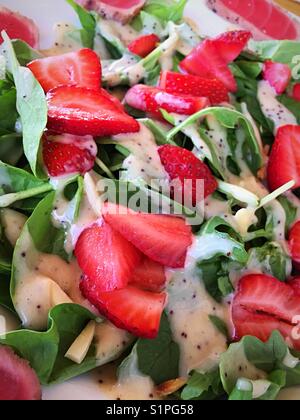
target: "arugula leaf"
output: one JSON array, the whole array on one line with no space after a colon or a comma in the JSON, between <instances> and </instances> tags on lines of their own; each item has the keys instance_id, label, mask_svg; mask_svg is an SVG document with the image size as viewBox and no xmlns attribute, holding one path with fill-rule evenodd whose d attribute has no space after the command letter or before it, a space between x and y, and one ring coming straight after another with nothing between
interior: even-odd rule
<instances>
[{"instance_id":1,"label":"arugula leaf","mask_svg":"<svg viewBox=\"0 0 300 420\"><path fill-rule=\"evenodd\" d=\"M96 33L96 28L97 22L95 14L88 11L81 6L73 0L66 0L68 4L72 7L78 16L83 29L80 30L82 45L87 48L93 49L94 45L94 41Z\"/></svg>"},{"instance_id":2,"label":"arugula leaf","mask_svg":"<svg viewBox=\"0 0 300 420\"><path fill-rule=\"evenodd\" d=\"M258 399L275 399L280 389L284 387L288 387L300 384L300 363L294 368L287 367L284 363L284 359L289 353L288 347L282 336L278 331L274 331L268 342L264 343L255 337L249 336L244 337L239 343L235 343L230 345L228 350L221 356L220 369L221 378L224 388L229 395L233 392L233 396L235 399L243 397L235 390L240 388L239 378L244 378L254 385L256 380L266 380L270 381L270 386L265 394ZM251 388L251 400L252 398L252 392L253 388ZM245 391L245 387L241 388Z\"/></svg>"},{"instance_id":3,"label":"arugula leaf","mask_svg":"<svg viewBox=\"0 0 300 420\"><path fill-rule=\"evenodd\" d=\"M187 384L184 388L181 394L181 398L184 400L197 400L204 399L202 400L215 399L221 396L224 392L221 383L220 378L220 374L219 369L208 372L204 374L196 371L193 372L189 379Z\"/></svg>"},{"instance_id":4,"label":"arugula leaf","mask_svg":"<svg viewBox=\"0 0 300 420\"><path fill-rule=\"evenodd\" d=\"M31 167L33 173L37 176L44 177L44 172L39 162L40 141L47 124L47 104L45 95L43 89L28 68L20 66L16 57L11 41L4 31L2 35L6 52L6 56L9 65L9 69L12 73L17 92L17 109L21 119L23 132L23 145L25 154Z\"/></svg>"},{"instance_id":5,"label":"arugula leaf","mask_svg":"<svg viewBox=\"0 0 300 420\"><path fill-rule=\"evenodd\" d=\"M138 362L138 369L144 374L151 377L155 384L160 384L171 379L175 379L179 377L179 362L180 352L178 344L173 339L172 333L167 316L163 313L159 333L156 338L151 340L147 339L139 339L135 346Z\"/></svg>"},{"instance_id":6,"label":"arugula leaf","mask_svg":"<svg viewBox=\"0 0 300 420\"><path fill-rule=\"evenodd\" d=\"M159 0L148 0L143 10L147 13L152 15L164 22L172 21L178 23L182 19L187 0L165 0L163 3Z\"/></svg>"},{"instance_id":7,"label":"arugula leaf","mask_svg":"<svg viewBox=\"0 0 300 420\"><path fill-rule=\"evenodd\" d=\"M244 144L242 148L243 152L243 156L251 170L256 174L262 165L262 158L259 145L254 132L252 125L244 115L237 111L230 109L218 107L212 107L200 111L186 119L183 123L179 124L170 131L167 136L167 140L170 141L179 132L185 128L199 121L203 117L213 115L222 126L228 129L234 129L238 126L240 126L245 134Z\"/></svg>"},{"instance_id":8,"label":"arugula leaf","mask_svg":"<svg viewBox=\"0 0 300 420\"><path fill-rule=\"evenodd\" d=\"M252 269L261 271L262 273L271 275L282 281L285 281L287 277L291 276L292 266L291 260L279 243L273 242L268 242L260 247L252 248L249 253L249 259L247 267L251 270Z\"/></svg>"}]
</instances>

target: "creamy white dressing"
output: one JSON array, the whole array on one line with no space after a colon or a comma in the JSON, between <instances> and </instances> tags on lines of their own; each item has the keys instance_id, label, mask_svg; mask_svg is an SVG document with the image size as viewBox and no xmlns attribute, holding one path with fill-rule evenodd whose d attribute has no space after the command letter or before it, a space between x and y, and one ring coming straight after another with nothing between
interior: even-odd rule
<instances>
[{"instance_id":1,"label":"creamy white dressing","mask_svg":"<svg viewBox=\"0 0 300 420\"><path fill-rule=\"evenodd\" d=\"M180 350L180 376L185 377L193 370L207 371L215 367L218 363L221 355L227 348L226 337L218 331L209 319L209 315L215 315L226 321L229 317L229 305L223 306L217 303L208 295L203 286L200 279L196 276L191 275L192 270L188 267L185 271L170 271L167 273L171 278L168 288L169 298L167 307L167 311L169 320L175 341L179 344Z\"/></svg>"},{"instance_id":2,"label":"creamy white dressing","mask_svg":"<svg viewBox=\"0 0 300 420\"><path fill-rule=\"evenodd\" d=\"M137 133L124 134L113 137L116 142L129 150L131 154L124 160L123 167L124 171L121 179L132 180L142 180L149 184L154 180L163 181L168 182L168 176L161 162L154 136L150 130L143 124L140 124L140 131Z\"/></svg>"},{"instance_id":3,"label":"creamy white dressing","mask_svg":"<svg viewBox=\"0 0 300 420\"><path fill-rule=\"evenodd\" d=\"M145 74L145 70L143 66L140 62L137 62L135 57L129 54L125 54L122 58L118 60L102 60L102 76L103 80L108 86L113 87L118 85L122 83L122 78L127 78L131 86L136 84L143 79Z\"/></svg>"},{"instance_id":4,"label":"creamy white dressing","mask_svg":"<svg viewBox=\"0 0 300 420\"><path fill-rule=\"evenodd\" d=\"M81 40L80 39L80 35L78 32L78 28L71 24L66 22L60 22L55 24L53 29L54 31L54 35L55 39L54 44L51 48L41 51L42 54L49 57L57 55L64 54L69 52L76 51L82 48Z\"/></svg>"},{"instance_id":5,"label":"creamy white dressing","mask_svg":"<svg viewBox=\"0 0 300 420\"><path fill-rule=\"evenodd\" d=\"M6 59L1 53L0 55L0 80L5 80L6 76Z\"/></svg>"},{"instance_id":6,"label":"creamy white dressing","mask_svg":"<svg viewBox=\"0 0 300 420\"><path fill-rule=\"evenodd\" d=\"M267 81L260 81L258 84L258 88L257 97L259 102L261 106L262 111L266 117L273 121L275 128L274 134L276 134L277 130L282 126L290 124L297 125L297 120L295 116L282 104L276 99L276 92Z\"/></svg>"},{"instance_id":7,"label":"creamy white dressing","mask_svg":"<svg viewBox=\"0 0 300 420\"><path fill-rule=\"evenodd\" d=\"M27 220L27 217L21 213L11 209L6 209L0 210L0 220L6 237L12 246L14 247L21 234L23 228Z\"/></svg>"},{"instance_id":8,"label":"creamy white dressing","mask_svg":"<svg viewBox=\"0 0 300 420\"><path fill-rule=\"evenodd\" d=\"M104 34L110 38L114 38L122 42L126 47L133 41L140 36L138 32L134 30L133 26L123 24L119 22L111 20L101 19L98 24L100 32Z\"/></svg>"}]
</instances>

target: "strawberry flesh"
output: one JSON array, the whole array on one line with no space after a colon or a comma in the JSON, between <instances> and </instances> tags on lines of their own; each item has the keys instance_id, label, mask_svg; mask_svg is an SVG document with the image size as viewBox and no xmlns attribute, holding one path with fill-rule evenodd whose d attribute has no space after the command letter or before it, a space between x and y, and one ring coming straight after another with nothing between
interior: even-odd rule
<instances>
[{"instance_id":1,"label":"strawberry flesh","mask_svg":"<svg viewBox=\"0 0 300 420\"><path fill-rule=\"evenodd\" d=\"M300 221L297 221L292 227L289 233L289 242L288 240L289 245L290 253L294 264L297 269L300 269Z\"/></svg>"},{"instance_id":2,"label":"strawberry flesh","mask_svg":"<svg viewBox=\"0 0 300 420\"><path fill-rule=\"evenodd\" d=\"M140 131L140 126L136 120L124 112L121 108L116 106L115 101L111 100L108 96L93 90L85 88L69 86L62 86L54 89L48 92L47 96L48 110L48 128L54 131L62 133L68 133L78 135L107 136Z\"/></svg>"},{"instance_id":3,"label":"strawberry flesh","mask_svg":"<svg viewBox=\"0 0 300 420\"><path fill-rule=\"evenodd\" d=\"M293 99L300 102L300 83L296 83L293 87L293 90L292 95Z\"/></svg>"},{"instance_id":4,"label":"strawberry flesh","mask_svg":"<svg viewBox=\"0 0 300 420\"><path fill-rule=\"evenodd\" d=\"M282 94L287 88L291 80L292 76L290 67L286 64L274 62L269 60L264 63L263 76L264 80L268 81L269 83L275 90L278 95Z\"/></svg>"},{"instance_id":5,"label":"strawberry flesh","mask_svg":"<svg viewBox=\"0 0 300 420\"><path fill-rule=\"evenodd\" d=\"M191 115L209 106L209 101L207 98L199 97L194 97L186 95L171 94L157 88L144 85L136 85L127 92L125 99L126 103L132 107L148 113L161 119L161 113L160 109L163 109L171 113L175 113L183 115Z\"/></svg>"},{"instance_id":6,"label":"strawberry flesh","mask_svg":"<svg viewBox=\"0 0 300 420\"><path fill-rule=\"evenodd\" d=\"M82 50L61 55L43 58L35 60L28 64L28 68L30 69L43 88L45 92L62 85L73 85L92 89L99 90L101 85L101 73L102 73L100 60L97 54L92 49L80 49Z\"/></svg>"},{"instance_id":7,"label":"strawberry flesh","mask_svg":"<svg viewBox=\"0 0 300 420\"><path fill-rule=\"evenodd\" d=\"M165 271L164 267L160 264L152 260L145 256L144 255L140 263L135 269L131 278L130 284L141 289L150 291L155 292L159 292L163 290L166 284L166 278Z\"/></svg>"},{"instance_id":8,"label":"strawberry flesh","mask_svg":"<svg viewBox=\"0 0 300 420\"><path fill-rule=\"evenodd\" d=\"M104 206L103 213L103 217L108 224L148 257L166 267L179 268L184 267L188 247L192 244L192 234L191 227L187 225L183 219L177 217L154 214L139 213L121 206L117 206L111 203Z\"/></svg>"},{"instance_id":9,"label":"strawberry flesh","mask_svg":"<svg viewBox=\"0 0 300 420\"><path fill-rule=\"evenodd\" d=\"M273 191L290 181L294 180L296 184L293 188L295 189L300 187L300 126L292 125L287 125L279 128L271 152L268 164L267 175L269 188Z\"/></svg>"},{"instance_id":10,"label":"strawberry flesh","mask_svg":"<svg viewBox=\"0 0 300 420\"><path fill-rule=\"evenodd\" d=\"M60 135L47 132L44 134L42 144L44 163L47 169L48 174L52 177L56 177L76 173L84 174L88 172L93 168L97 151L97 146L92 136L76 136L68 134Z\"/></svg>"},{"instance_id":11,"label":"strawberry flesh","mask_svg":"<svg viewBox=\"0 0 300 420\"><path fill-rule=\"evenodd\" d=\"M108 292L126 287L132 275L135 268L139 264L141 257L140 252L129 242L108 224L102 220L84 230L77 241L75 249L75 254L79 265L85 275L89 277L90 282L93 283L93 288L100 292Z\"/></svg>"},{"instance_id":12,"label":"strawberry flesh","mask_svg":"<svg viewBox=\"0 0 300 420\"><path fill-rule=\"evenodd\" d=\"M213 105L219 104L223 102L229 102L229 98L228 91L224 85L220 80L216 79L209 79L193 75L183 74L178 73L169 71L162 71L160 79L159 87L167 92L167 93L183 95L189 95L201 97L207 97Z\"/></svg>"},{"instance_id":13,"label":"strawberry flesh","mask_svg":"<svg viewBox=\"0 0 300 420\"><path fill-rule=\"evenodd\" d=\"M101 292L91 279L84 278L80 285L81 292L99 311L104 316L111 321L114 325L131 333L139 337L152 339L156 337L159 330L161 317L163 312L167 297L166 293L154 293L131 286L111 292Z\"/></svg>"},{"instance_id":14,"label":"strawberry flesh","mask_svg":"<svg viewBox=\"0 0 300 420\"><path fill-rule=\"evenodd\" d=\"M149 55L156 47L156 46L160 41L160 40L157 35L153 34L147 34L149 35L144 35L131 42L128 46L128 50L132 53L143 58Z\"/></svg>"},{"instance_id":15,"label":"strawberry flesh","mask_svg":"<svg viewBox=\"0 0 300 420\"><path fill-rule=\"evenodd\" d=\"M182 203L186 203L192 197L192 205L196 205L200 201L212 194L217 189L218 185L216 180L207 165L200 160L191 152L183 148L171 145L162 145L158 150L162 164L169 176L171 181L179 180L179 184L173 186L173 197L176 193L176 197L182 191ZM192 185L185 184L185 181L190 181ZM203 184L198 183L203 179ZM181 190L177 192L177 188Z\"/></svg>"}]
</instances>

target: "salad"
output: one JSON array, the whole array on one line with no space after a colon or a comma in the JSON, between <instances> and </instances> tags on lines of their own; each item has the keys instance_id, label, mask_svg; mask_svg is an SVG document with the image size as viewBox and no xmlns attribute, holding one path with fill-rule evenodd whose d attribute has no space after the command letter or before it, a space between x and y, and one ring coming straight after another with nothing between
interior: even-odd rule
<instances>
[{"instance_id":1,"label":"salad","mask_svg":"<svg viewBox=\"0 0 300 420\"><path fill-rule=\"evenodd\" d=\"M41 399L41 387L61 383L114 361L117 398L203 400L274 400L284 388L300 385L300 95L299 22L287 16L273 5L279 19L290 19L292 27L282 40L273 40L268 28L256 30L234 29L212 38L203 38L193 23L184 17L185 0L149 1L67 1L77 14L81 24L80 30L69 24L58 24L56 44L49 50L38 50L38 30L32 21L2 7L3 21L12 21L1 34L0 66L0 306L10 311L16 319L16 328L0 335L0 399ZM213 2L224 18L226 1ZM14 23L20 32L11 35Z\"/></svg>"}]
</instances>

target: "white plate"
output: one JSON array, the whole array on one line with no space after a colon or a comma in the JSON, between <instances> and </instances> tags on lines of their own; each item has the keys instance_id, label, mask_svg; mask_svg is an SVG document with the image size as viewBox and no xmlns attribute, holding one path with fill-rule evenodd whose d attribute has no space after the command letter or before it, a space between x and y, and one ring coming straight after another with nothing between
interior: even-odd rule
<instances>
[{"instance_id":1,"label":"white plate","mask_svg":"<svg viewBox=\"0 0 300 420\"><path fill-rule=\"evenodd\" d=\"M8 7L34 19L40 28L41 42L41 48L49 48L53 42L53 33L52 29L55 23L62 21L72 23L78 25L79 23L76 16L70 6L63 0L1 0L0 4ZM93 372L60 385L47 388L44 388L43 399L48 400L98 400L110 398L104 394L100 389L97 380L97 372ZM219 18L204 6L204 0L189 0L186 10L186 15L193 19L197 23L202 34L212 36L233 28L233 26ZM297 396L299 400L299 390Z\"/></svg>"}]
</instances>

